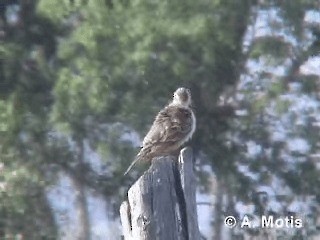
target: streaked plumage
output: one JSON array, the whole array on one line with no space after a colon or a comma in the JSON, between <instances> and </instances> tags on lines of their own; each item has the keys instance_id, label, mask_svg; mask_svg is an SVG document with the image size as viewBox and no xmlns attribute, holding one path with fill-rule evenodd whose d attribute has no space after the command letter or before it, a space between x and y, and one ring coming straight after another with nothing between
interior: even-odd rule
<instances>
[{"instance_id":1,"label":"streaked plumage","mask_svg":"<svg viewBox=\"0 0 320 240\"><path fill-rule=\"evenodd\" d=\"M175 152L186 142L191 138L195 130L196 120L193 112L190 107L191 101L191 94L188 88L178 88L175 92L172 102L159 112L156 117L149 131L143 140L142 147L136 158L125 173L126 175L136 163L141 160L149 161L158 156L169 155Z\"/></svg>"}]
</instances>

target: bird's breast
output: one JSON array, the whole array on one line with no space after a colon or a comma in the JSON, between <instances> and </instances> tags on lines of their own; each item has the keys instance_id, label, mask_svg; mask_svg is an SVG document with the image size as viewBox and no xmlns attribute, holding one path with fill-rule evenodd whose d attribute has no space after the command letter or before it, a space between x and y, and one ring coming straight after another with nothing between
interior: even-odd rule
<instances>
[{"instance_id":1,"label":"bird's breast","mask_svg":"<svg viewBox=\"0 0 320 240\"><path fill-rule=\"evenodd\" d=\"M188 139L187 140L191 139L196 129L196 119L194 114L192 110L191 111L191 117L192 125L190 133L188 136Z\"/></svg>"},{"instance_id":2,"label":"bird's breast","mask_svg":"<svg viewBox=\"0 0 320 240\"><path fill-rule=\"evenodd\" d=\"M181 143L182 144L183 144L191 139L195 131L196 127L196 119L194 114L192 110L190 108L190 113L191 113L190 117L190 121L191 127L189 132L186 136Z\"/></svg>"}]
</instances>

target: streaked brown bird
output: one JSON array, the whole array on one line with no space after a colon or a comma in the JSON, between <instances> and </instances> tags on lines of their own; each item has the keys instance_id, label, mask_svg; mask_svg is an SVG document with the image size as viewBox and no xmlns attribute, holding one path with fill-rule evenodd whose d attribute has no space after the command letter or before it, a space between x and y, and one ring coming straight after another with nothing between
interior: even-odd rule
<instances>
[{"instance_id":1,"label":"streaked brown bird","mask_svg":"<svg viewBox=\"0 0 320 240\"><path fill-rule=\"evenodd\" d=\"M194 133L196 126L196 119L191 107L191 94L189 89L185 88L178 88L174 93L172 101L163 109L158 113L149 131L143 140L142 147L135 159L124 174L125 176L138 161L151 161L155 157L159 156L170 155L176 152L181 148L183 144L190 140Z\"/></svg>"}]
</instances>

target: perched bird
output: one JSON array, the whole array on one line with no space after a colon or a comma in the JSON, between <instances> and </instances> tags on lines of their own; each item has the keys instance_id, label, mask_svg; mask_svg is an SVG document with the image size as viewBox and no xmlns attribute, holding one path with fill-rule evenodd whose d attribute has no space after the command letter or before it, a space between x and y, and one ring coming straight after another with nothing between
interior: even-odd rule
<instances>
[{"instance_id":1,"label":"perched bird","mask_svg":"<svg viewBox=\"0 0 320 240\"><path fill-rule=\"evenodd\" d=\"M143 140L142 147L135 159L124 174L125 176L138 161L150 161L157 156L170 155L177 152L185 142L191 139L196 127L196 118L190 106L191 104L191 94L189 89L185 88L178 88L174 93L172 101L163 109L158 113L149 131Z\"/></svg>"}]
</instances>

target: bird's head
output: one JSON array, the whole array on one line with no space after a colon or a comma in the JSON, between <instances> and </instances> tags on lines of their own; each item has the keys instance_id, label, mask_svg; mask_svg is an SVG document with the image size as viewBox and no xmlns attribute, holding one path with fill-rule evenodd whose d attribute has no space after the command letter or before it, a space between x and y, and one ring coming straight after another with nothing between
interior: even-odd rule
<instances>
[{"instance_id":1,"label":"bird's head","mask_svg":"<svg viewBox=\"0 0 320 240\"><path fill-rule=\"evenodd\" d=\"M182 88L179 88L174 92L172 104L183 105L181 106L189 107L191 104L191 93L189 89L181 87Z\"/></svg>"}]
</instances>

